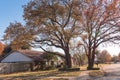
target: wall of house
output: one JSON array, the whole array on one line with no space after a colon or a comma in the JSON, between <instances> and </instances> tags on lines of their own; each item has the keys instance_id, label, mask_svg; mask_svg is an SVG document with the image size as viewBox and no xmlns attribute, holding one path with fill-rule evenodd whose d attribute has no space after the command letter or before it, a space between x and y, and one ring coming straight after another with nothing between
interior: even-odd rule
<instances>
[{"instance_id":1,"label":"wall of house","mask_svg":"<svg viewBox=\"0 0 120 80\"><path fill-rule=\"evenodd\" d=\"M17 72L28 71L32 70L31 69L31 64L29 63L0 63L0 74L5 74Z\"/></svg>"}]
</instances>

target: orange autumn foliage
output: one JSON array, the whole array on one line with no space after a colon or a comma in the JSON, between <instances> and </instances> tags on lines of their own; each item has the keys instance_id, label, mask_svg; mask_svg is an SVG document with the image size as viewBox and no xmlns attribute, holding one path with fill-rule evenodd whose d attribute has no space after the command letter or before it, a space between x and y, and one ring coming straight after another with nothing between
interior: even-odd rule
<instances>
[{"instance_id":1,"label":"orange autumn foliage","mask_svg":"<svg viewBox=\"0 0 120 80\"><path fill-rule=\"evenodd\" d=\"M1 42L0 43L0 54L1 56L4 49L5 45Z\"/></svg>"}]
</instances>

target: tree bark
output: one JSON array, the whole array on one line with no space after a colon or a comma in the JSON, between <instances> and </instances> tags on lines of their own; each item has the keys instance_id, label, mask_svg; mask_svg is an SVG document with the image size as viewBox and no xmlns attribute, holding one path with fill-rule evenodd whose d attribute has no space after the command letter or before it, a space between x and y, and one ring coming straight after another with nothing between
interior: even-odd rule
<instances>
[{"instance_id":1,"label":"tree bark","mask_svg":"<svg viewBox=\"0 0 120 80\"><path fill-rule=\"evenodd\" d=\"M71 68L72 67L71 56L70 54L66 54L66 62L67 68Z\"/></svg>"},{"instance_id":2,"label":"tree bark","mask_svg":"<svg viewBox=\"0 0 120 80\"><path fill-rule=\"evenodd\" d=\"M88 56L88 67L89 71L91 69L93 69L94 65L95 53L95 49L93 49L92 53L89 54L92 54Z\"/></svg>"},{"instance_id":3,"label":"tree bark","mask_svg":"<svg viewBox=\"0 0 120 80\"><path fill-rule=\"evenodd\" d=\"M71 68L72 67L71 56L69 53L69 48L67 48L64 50L65 54L65 61L66 59L65 63L67 67L67 68Z\"/></svg>"},{"instance_id":4,"label":"tree bark","mask_svg":"<svg viewBox=\"0 0 120 80\"><path fill-rule=\"evenodd\" d=\"M88 69L92 69L94 65L93 59L88 56Z\"/></svg>"}]
</instances>

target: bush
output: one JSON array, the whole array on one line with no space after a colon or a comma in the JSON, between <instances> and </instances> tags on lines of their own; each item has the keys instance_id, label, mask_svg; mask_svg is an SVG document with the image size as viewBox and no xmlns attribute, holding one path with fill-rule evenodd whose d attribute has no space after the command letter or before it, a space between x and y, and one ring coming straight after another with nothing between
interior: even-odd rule
<instances>
[{"instance_id":1,"label":"bush","mask_svg":"<svg viewBox=\"0 0 120 80\"><path fill-rule=\"evenodd\" d=\"M87 67L87 70L100 70L100 68L93 68Z\"/></svg>"},{"instance_id":2,"label":"bush","mask_svg":"<svg viewBox=\"0 0 120 80\"><path fill-rule=\"evenodd\" d=\"M50 70L57 69L53 66L49 66L44 69L46 70Z\"/></svg>"},{"instance_id":3,"label":"bush","mask_svg":"<svg viewBox=\"0 0 120 80\"><path fill-rule=\"evenodd\" d=\"M80 68L62 68L60 69L58 70L60 71L80 71Z\"/></svg>"},{"instance_id":4,"label":"bush","mask_svg":"<svg viewBox=\"0 0 120 80\"><path fill-rule=\"evenodd\" d=\"M59 78L55 79L52 80L68 80L70 79L62 78Z\"/></svg>"}]
</instances>

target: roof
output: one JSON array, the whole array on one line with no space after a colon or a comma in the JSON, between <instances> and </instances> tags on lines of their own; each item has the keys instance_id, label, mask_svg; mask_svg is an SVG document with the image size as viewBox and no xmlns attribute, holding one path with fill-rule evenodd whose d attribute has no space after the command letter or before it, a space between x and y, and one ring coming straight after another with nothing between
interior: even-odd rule
<instances>
[{"instance_id":1,"label":"roof","mask_svg":"<svg viewBox=\"0 0 120 80\"><path fill-rule=\"evenodd\" d=\"M47 53L38 51L26 50L21 50L17 51L20 52L26 56L33 59L35 61L43 61L43 59L44 61L43 56Z\"/></svg>"},{"instance_id":2,"label":"roof","mask_svg":"<svg viewBox=\"0 0 120 80\"><path fill-rule=\"evenodd\" d=\"M1 62L6 63L21 62L33 62L33 59L30 58L24 55L20 52L16 52L18 51L14 52L13 52L4 58L3 58Z\"/></svg>"},{"instance_id":3,"label":"roof","mask_svg":"<svg viewBox=\"0 0 120 80\"><path fill-rule=\"evenodd\" d=\"M19 52L21 54L25 55L25 56L30 58L34 61L44 61L44 56L49 53L39 51L29 50L19 50L17 51L12 51L4 56L1 60L1 61L8 56L13 53L14 55L15 53L13 52ZM61 58L65 58L64 54L62 54L57 52L53 52L49 54L54 54L60 56Z\"/></svg>"}]
</instances>

